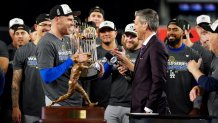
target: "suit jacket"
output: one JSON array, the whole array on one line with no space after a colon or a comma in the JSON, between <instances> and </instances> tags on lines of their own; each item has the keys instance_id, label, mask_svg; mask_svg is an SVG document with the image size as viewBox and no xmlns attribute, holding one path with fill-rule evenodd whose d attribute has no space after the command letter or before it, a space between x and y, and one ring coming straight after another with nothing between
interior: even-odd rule
<instances>
[{"instance_id":1,"label":"suit jacket","mask_svg":"<svg viewBox=\"0 0 218 123\"><path fill-rule=\"evenodd\" d=\"M159 112L160 108L160 104L163 103L162 95L165 87L166 78L167 66L168 55L165 46L162 42L157 39L156 35L155 35L153 36L152 36L148 43L142 51L141 56L139 54L136 60L135 65L133 76L132 87L132 99L131 112L135 113L140 112L140 113L145 112L143 107L147 107L153 110L153 112Z\"/></svg>"}]
</instances>

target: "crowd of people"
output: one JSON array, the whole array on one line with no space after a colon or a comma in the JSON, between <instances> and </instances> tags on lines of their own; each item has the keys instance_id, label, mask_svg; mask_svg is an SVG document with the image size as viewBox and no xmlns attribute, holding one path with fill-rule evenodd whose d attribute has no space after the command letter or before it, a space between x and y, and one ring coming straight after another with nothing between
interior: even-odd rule
<instances>
[{"instance_id":1,"label":"crowd of people","mask_svg":"<svg viewBox=\"0 0 218 123\"><path fill-rule=\"evenodd\" d=\"M87 104L82 97L87 96L80 94L86 92L95 106L105 107L104 119L109 123L153 123L154 121L150 119L131 119L125 114L130 113L157 113L161 115L199 116L204 115L218 116L218 68L217 64L218 46L218 20L212 23L209 15L199 15L196 19L196 24L195 28L201 40L194 42L191 41L190 25L188 21L183 18L175 18L169 21L167 25L167 34L164 42L159 40L157 34L157 30L159 26L159 15L155 10L147 8L136 11L134 21L127 24L123 32L119 32L113 22L105 18L103 9L97 6L90 9L86 22L96 29L95 36L97 61L98 67L95 78L79 79L77 87L67 99L55 104L55 106L85 106ZM49 105L55 100L67 93L69 82L72 82L71 68L78 63L87 63L88 59L87 54L82 52L72 50L72 39L70 35L74 34L79 22L79 13L72 11L70 7L66 4L53 6L49 12L39 14L32 28L29 28L21 18L14 18L9 21L9 32L12 42L8 46L2 41L0 41L0 122L5 123L10 123L14 122L23 123L31 123L41 120L41 108ZM117 59L114 62L107 58L108 54Z\"/></svg>"}]
</instances>

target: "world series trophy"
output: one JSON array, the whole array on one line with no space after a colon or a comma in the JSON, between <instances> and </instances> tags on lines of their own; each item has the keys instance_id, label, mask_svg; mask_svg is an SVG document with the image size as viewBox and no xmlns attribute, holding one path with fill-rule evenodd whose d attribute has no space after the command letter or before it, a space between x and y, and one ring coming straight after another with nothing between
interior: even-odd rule
<instances>
[{"instance_id":1,"label":"world series trophy","mask_svg":"<svg viewBox=\"0 0 218 123\"><path fill-rule=\"evenodd\" d=\"M69 86L68 89L67 93L62 96L60 96L57 100L53 101L51 105L49 106L54 105L54 104L65 100L72 96L75 91L78 91L83 97L88 104L88 106L93 106L98 104L96 103L92 103L90 100L88 95L81 85L78 82L79 79L86 79L88 80L93 79L97 77L100 70L100 66L97 62L97 58L96 41L96 31L94 27L92 27L86 23L76 23L74 29L73 34L70 35L71 43L72 53L75 54L73 59L74 63L73 67L71 69L70 79L68 83ZM88 61L84 62L79 62L77 59L79 53L82 53L88 57Z\"/></svg>"}]
</instances>

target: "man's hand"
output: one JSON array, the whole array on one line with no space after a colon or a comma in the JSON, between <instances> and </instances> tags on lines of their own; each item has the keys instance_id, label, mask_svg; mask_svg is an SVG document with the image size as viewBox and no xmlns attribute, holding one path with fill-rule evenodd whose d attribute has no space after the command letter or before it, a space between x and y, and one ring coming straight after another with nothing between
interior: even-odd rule
<instances>
[{"instance_id":1,"label":"man's hand","mask_svg":"<svg viewBox=\"0 0 218 123\"><path fill-rule=\"evenodd\" d=\"M120 61L122 65L124 65L131 71L135 70L134 69L134 65L131 61L125 54L125 50L123 48L122 52L121 52L116 49L110 52L112 53L112 54L116 56L117 56L118 60Z\"/></svg>"},{"instance_id":2,"label":"man's hand","mask_svg":"<svg viewBox=\"0 0 218 123\"><path fill-rule=\"evenodd\" d=\"M90 59L91 55L87 53L80 53L76 52L71 58L73 61L77 63L77 62L82 63L88 62Z\"/></svg>"},{"instance_id":3,"label":"man's hand","mask_svg":"<svg viewBox=\"0 0 218 123\"><path fill-rule=\"evenodd\" d=\"M186 39L183 39L183 42L186 46L191 47L192 47L194 43L190 40L190 35L189 37L190 33L190 32L186 30L185 29L185 33Z\"/></svg>"},{"instance_id":4,"label":"man's hand","mask_svg":"<svg viewBox=\"0 0 218 123\"><path fill-rule=\"evenodd\" d=\"M12 114L12 118L15 123L21 123L21 112L19 108L20 107L13 107Z\"/></svg>"},{"instance_id":5,"label":"man's hand","mask_svg":"<svg viewBox=\"0 0 218 123\"><path fill-rule=\"evenodd\" d=\"M128 69L126 66L121 65L120 64L117 68L120 74L125 76L125 72L129 70Z\"/></svg>"},{"instance_id":6,"label":"man's hand","mask_svg":"<svg viewBox=\"0 0 218 123\"><path fill-rule=\"evenodd\" d=\"M127 54L124 52L126 52L124 48L122 48L122 51L118 51L118 49L115 49L111 51L111 55L112 54L118 57L118 60L124 63L125 63L126 59L127 61L128 59L125 54Z\"/></svg>"},{"instance_id":7,"label":"man's hand","mask_svg":"<svg viewBox=\"0 0 218 123\"><path fill-rule=\"evenodd\" d=\"M187 65L187 70L188 68L189 72L193 73L198 70L199 70L202 60L202 59L201 57L198 61L197 63L195 60L190 60Z\"/></svg>"},{"instance_id":8,"label":"man's hand","mask_svg":"<svg viewBox=\"0 0 218 123\"><path fill-rule=\"evenodd\" d=\"M201 89L200 86L194 86L190 92L189 95L190 101L194 102L193 101L199 96L202 95L203 91L202 87Z\"/></svg>"}]
</instances>

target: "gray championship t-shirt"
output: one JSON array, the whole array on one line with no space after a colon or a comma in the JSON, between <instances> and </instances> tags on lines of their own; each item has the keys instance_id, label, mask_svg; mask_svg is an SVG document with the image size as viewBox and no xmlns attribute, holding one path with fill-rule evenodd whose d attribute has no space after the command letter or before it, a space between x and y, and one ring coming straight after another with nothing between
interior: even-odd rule
<instances>
[{"instance_id":1,"label":"gray championship t-shirt","mask_svg":"<svg viewBox=\"0 0 218 123\"><path fill-rule=\"evenodd\" d=\"M72 55L72 50L69 37L65 36L63 39L63 40L58 39L56 36L50 33L46 33L41 39L37 47L37 55L38 65L40 69L51 68L61 65L64 62ZM45 94L49 99L53 101L57 99L61 96L67 93L68 89L68 83L70 76L70 72L71 68L70 67L67 71L58 78L49 84L43 83ZM81 95L77 92L75 91L71 97L66 100L63 101L58 103L59 104L62 106L81 106L82 104L82 100Z\"/></svg>"},{"instance_id":2,"label":"gray championship t-shirt","mask_svg":"<svg viewBox=\"0 0 218 123\"><path fill-rule=\"evenodd\" d=\"M14 70L21 69L23 70L21 85L20 99L22 99L22 107L21 109L25 115L31 115L40 117L41 115L41 110L42 106L45 106L45 102L44 97L45 99L44 93L42 87L42 80L40 75L39 70L37 66L37 62L35 52L36 54L36 45L31 42L23 46L18 49L17 50L14 57L14 66L13 64Z\"/></svg>"},{"instance_id":3,"label":"gray championship t-shirt","mask_svg":"<svg viewBox=\"0 0 218 123\"><path fill-rule=\"evenodd\" d=\"M108 104L111 90L111 74L107 79L101 80L103 79L96 79L91 81L90 92L90 98L92 102L98 102L98 106L104 107L106 108ZM97 47L97 56L99 61L103 63L106 62L105 54L110 51L103 49L101 45Z\"/></svg>"},{"instance_id":4,"label":"gray championship t-shirt","mask_svg":"<svg viewBox=\"0 0 218 123\"><path fill-rule=\"evenodd\" d=\"M210 51L200 45L200 43L198 43L199 41L195 43L194 43L192 47L191 48L197 51L200 56L201 56L203 64L204 70L205 71L201 71L206 75L208 75L210 70L210 67L213 55Z\"/></svg>"},{"instance_id":5,"label":"gray championship t-shirt","mask_svg":"<svg viewBox=\"0 0 218 123\"><path fill-rule=\"evenodd\" d=\"M131 89L132 85L131 80L128 80L124 77L126 76L121 75L117 69L114 69L112 73L112 80L111 93L109 103L109 105L118 106L130 107L131 105ZM128 51L127 49L126 53L129 57L133 64L134 62L135 64L136 58L137 57L140 50L140 49L138 49L134 51Z\"/></svg>"}]
</instances>

